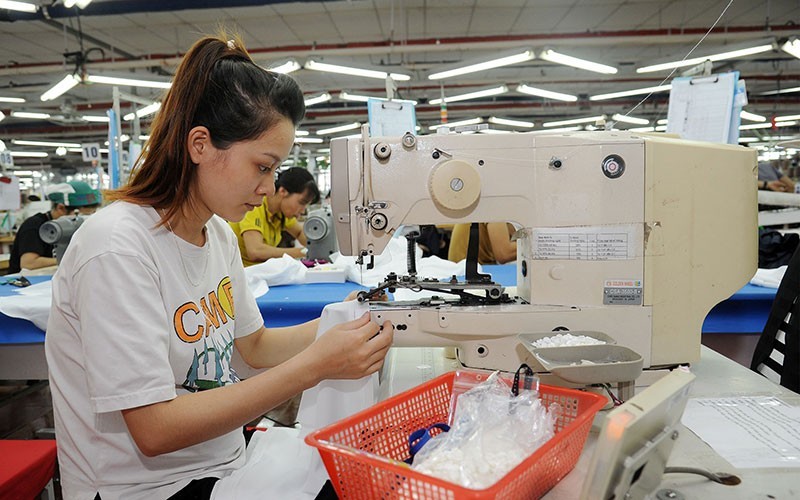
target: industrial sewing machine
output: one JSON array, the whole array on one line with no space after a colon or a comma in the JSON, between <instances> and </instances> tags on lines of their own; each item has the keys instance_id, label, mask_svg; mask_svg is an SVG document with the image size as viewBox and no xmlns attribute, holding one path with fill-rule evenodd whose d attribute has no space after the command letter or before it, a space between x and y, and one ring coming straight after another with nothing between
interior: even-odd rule
<instances>
[{"instance_id":1,"label":"industrial sewing machine","mask_svg":"<svg viewBox=\"0 0 800 500\"><path fill-rule=\"evenodd\" d=\"M323 206L310 212L303 225L303 229L306 236L308 252L306 258L310 260L329 260L332 254L337 251L336 238L334 232L334 226L330 207Z\"/></svg>"},{"instance_id":2,"label":"industrial sewing machine","mask_svg":"<svg viewBox=\"0 0 800 500\"><path fill-rule=\"evenodd\" d=\"M437 297L403 302L370 302L371 315L378 323L390 319L395 327L394 346L456 346L460 363L468 367L514 371L524 362L538 372L556 371L533 352L526 339L561 332L602 332L620 349L641 357L639 372L698 361L702 322L711 308L734 293L754 275L757 261L756 152L739 146L694 142L663 136L607 131L541 135L521 133L499 135L453 134L418 136L344 138L331 140L332 210L340 252L368 264L378 257L400 225L513 221L517 226L517 283L515 295L479 272L468 258L466 280L436 281L417 276L412 261L407 276L390 276L374 290L401 288L433 290ZM589 377L607 377L602 370Z\"/></svg>"},{"instance_id":3,"label":"industrial sewing machine","mask_svg":"<svg viewBox=\"0 0 800 500\"><path fill-rule=\"evenodd\" d=\"M75 232L85 220L87 216L81 215L77 212L72 215L67 215L45 222L39 229L39 235L43 242L54 245L54 256L59 264L62 259L71 239Z\"/></svg>"}]
</instances>

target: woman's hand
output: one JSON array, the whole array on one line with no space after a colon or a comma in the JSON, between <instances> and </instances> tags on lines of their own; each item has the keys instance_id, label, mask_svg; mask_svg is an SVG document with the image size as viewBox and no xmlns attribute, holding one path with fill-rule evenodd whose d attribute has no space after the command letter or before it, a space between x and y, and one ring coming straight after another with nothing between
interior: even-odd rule
<instances>
[{"instance_id":1,"label":"woman's hand","mask_svg":"<svg viewBox=\"0 0 800 500\"><path fill-rule=\"evenodd\" d=\"M391 322L387 321L381 326L371 320L368 312L361 317L355 320L337 325L328 330L303 352L309 357L312 368L316 370L320 379L358 379L374 373L382 367L384 359L392 343L394 330Z\"/></svg>"}]
</instances>

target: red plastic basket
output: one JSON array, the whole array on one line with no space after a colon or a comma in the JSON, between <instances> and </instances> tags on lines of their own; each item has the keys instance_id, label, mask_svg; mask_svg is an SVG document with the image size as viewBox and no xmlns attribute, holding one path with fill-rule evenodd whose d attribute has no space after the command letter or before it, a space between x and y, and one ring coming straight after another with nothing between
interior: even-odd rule
<instances>
[{"instance_id":1,"label":"red plastic basket","mask_svg":"<svg viewBox=\"0 0 800 500\"><path fill-rule=\"evenodd\" d=\"M409 457L408 436L415 430L448 420L453 395L458 395L487 379L488 372L456 371L445 374L308 435L305 439L306 443L317 448L337 493L341 499L421 499L440 500L471 499L529 499L541 497L570 472L577 462L596 413L606 404L606 398L596 394L546 385L540 385L540 396L545 406L555 401L563 407L563 413L556 423L556 435L489 488L478 490L468 488L412 470L403 461ZM504 378L508 385L511 379Z\"/></svg>"}]
</instances>

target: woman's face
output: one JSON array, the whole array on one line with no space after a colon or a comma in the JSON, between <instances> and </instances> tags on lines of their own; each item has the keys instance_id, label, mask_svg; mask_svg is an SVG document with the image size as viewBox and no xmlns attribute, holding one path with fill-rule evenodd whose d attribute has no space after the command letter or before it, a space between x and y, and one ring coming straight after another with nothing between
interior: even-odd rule
<instances>
[{"instance_id":1,"label":"woman's face","mask_svg":"<svg viewBox=\"0 0 800 500\"><path fill-rule=\"evenodd\" d=\"M281 201L280 210L286 218L296 217L304 213L311 200L311 196L307 191L303 193L289 193L282 188L280 188L278 194L282 196Z\"/></svg>"},{"instance_id":2,"label":"woman's face","mask_svg":"<svg viewBox=\"0 0 800 500\"><path fill-rule=\"evenodd\" d=\"M288 157L294 142L294 126L289 119L283 118L255 140L235 143L225 151L210 146L214 151L209 155L203 155L198 165L198 190L199 200L210 212L230 221L240 221L249 210L261 205L263 197L274 194L274 175L281 163Z\"/></svg>"}]
</instances>

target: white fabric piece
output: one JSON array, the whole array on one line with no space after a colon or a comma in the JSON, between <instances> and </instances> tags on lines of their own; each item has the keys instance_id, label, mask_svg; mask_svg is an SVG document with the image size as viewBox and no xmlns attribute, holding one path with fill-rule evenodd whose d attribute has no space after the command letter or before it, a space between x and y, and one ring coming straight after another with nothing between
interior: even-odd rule
<instances>
[{"instance_id":1,"label":"white fabric piece","mask_svg":"<svg viewBox=\"0 0 800 500\"><path fill-rule=\"evenodd\" d=\"M15 289L16 295L4 297L0 298L0 311L7 316L31 321L37 327L42 330L46 329L52 298L52 290L51 281L47 281L24 288Z\"/></svg>"},{"instance_id":2,"label":"white fabric piece","mask_svg":"<svg viewBox=\"0 0 800 500\"><path fill-rule=\"evenodd\" d=\"M286 254L280 258L273 258L261 263L245 268L245 274L247 278L249 287L253 290L256 297L264 294L268 290L268 286L274 286L296 284L301 284L305 283L305 278L308 268L299 261ZM267 284L266 290L262 287Z\"/></svg>"},{"instance_id":3,"label":"white fabric piece","mask_svg":"<svg viewBox=\"0 0 800 500\"><path fill-rule=\"evenodd\" d=\"M315 498L326 481L328 476L317 450L305 444L303 440L306 435L320 428L340 420L375 404L378 396L378 374L356 380L328 380L304 392L297 416L301 430L271 428L264 433L255 433L258 439L249 443L247 464L243 468L220 480L215 487L213 499L259 500L265 498L286 498L301 500ZM337 324L356 319L368 311L368 306L354 301L330 304L324 308L318 330L317 337Z\"/></svg>"},{"instance_id":4,"label":"white fabric piece","mask_svg":"<svg viewBox=\"0 0 800 500\"><path fill-rule=\"evenodd\" d=\"M279 499L284 498L296 500L313 500L319 490L310 495L300 491L299 485L303 484L307 475L306 465L318 454L316 450L304 443L298 429L273 427L265 431L258 431L254 433L247 448L247 463L241 468L216 483L211 498L213 500Z\"/></svg>"},{"instance_id":5,"label":"white fabric piece","mask_svg":"<svg viewBox=\"0 0 800 500\"><path fill-rule=\"evenodd\" d=\"M759 268L754 276L750 281L750 284L770 288L778 288L782 280L787 268L785 265L772 269L763 269Z\"/></svg>"},{"instance_id":6,"label":"white fabric piece","mask_svg":"<svg viewBox=\"0 0 800 500\"><path fill-rule=\"evenodd\" d=\"M391 239L382 253L374 258L374 268L369 270L366 267L366 257L363 265L356 264L354 256L343 256L338 253L331 255L334 265L345 270L347 280L364 286L373 287L384 280L389 273L393 272L399 275L408 275L407 258L407 243L405 237L397 237ZM417 245L416 250L417 276L441 279L449 278L453 275L465 275L465 261L456 263L433 256L421 259L422 251Z\"/></svg>"}]
</instances>

